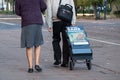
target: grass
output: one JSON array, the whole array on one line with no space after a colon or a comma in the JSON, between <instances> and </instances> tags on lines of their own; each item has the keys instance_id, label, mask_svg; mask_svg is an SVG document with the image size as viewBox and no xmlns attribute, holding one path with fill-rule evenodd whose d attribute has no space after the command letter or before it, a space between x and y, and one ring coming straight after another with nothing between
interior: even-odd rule
<instances>
[{"instance_id":1,"label":"grass","mask_svg":"<svg viewBox=\"0 0 120 80\"><path fill-rule=\"evenodd\" d=\"M11 15L15 14L11 11L0 11L0 14Z\"/></svg>"}]
</instances>

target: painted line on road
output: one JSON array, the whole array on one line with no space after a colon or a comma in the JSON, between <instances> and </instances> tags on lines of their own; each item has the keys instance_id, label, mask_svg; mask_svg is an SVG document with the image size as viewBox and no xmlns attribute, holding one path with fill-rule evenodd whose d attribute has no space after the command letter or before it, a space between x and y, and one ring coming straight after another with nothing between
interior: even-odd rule
<instances>
[{"instance_id":1,"label":"painted line on road","mask_svg":"<svg viewBox=\"0 0 120 80\"><path fill-rule=\"evenodd\" d=\"M0 18L0 19L5 20L16 19L22 19L20 18Z\"/></svg>"},{"instance_id":2,"label":"painted line on road","mask_svg":"<svg viewBox=\"0 0 120 80\"><path fill-rule=\"evenodd\" d=\"M90 40L100 42L112 45L115 45L120 46L120 44L118 43L111 42L102 40L100 40L92 38L87 38ZM10 25L17 25L17 24L5 22L0 22L0 23ZM43 31L48 31L44 29L43 29Z\"/></svg>"},{"instance_id":3,"label":"painted line on road","mask_svg":"<svg viewBox=\"0 0 120 80\"><path fill-rule=\"evenodd\" d=\"M0 22L0 23L8 25L13 25L11 26L16 25L17 25L17 24L5 22Z\"/></svg>"},{"instance_id":4,"label":"painted line on road","mask_svg":"<svg viewBox=\"0 0 120 80\"><path fill-rule=\"evenodd\" d=\"M102 40L100 40L92 38L87 38L90 40L100 42L112 45L115 45L120 46L120 44L118 43L111 42Z\"/></svg>"}]
</instances>

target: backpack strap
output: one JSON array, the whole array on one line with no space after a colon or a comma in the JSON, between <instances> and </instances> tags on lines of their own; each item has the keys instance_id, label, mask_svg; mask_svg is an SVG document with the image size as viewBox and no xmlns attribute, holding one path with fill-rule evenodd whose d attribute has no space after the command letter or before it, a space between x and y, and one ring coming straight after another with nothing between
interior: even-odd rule
<instances>
[{"instance_id":1,"label":"backpack strap","mask_svg":"<svg viewBox=\"0 0 120 80\"><path fill-rule=\"evenodd\" d=\"M59 6L61 4L61 0L59 2Z\"/></svg>"}]
</instances>

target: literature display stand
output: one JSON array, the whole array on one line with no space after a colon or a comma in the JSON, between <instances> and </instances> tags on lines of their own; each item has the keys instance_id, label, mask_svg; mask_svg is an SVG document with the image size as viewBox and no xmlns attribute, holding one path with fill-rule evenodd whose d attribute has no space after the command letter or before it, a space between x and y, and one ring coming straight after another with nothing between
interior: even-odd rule
<instances>
[{"instance_id":1,"label":"literature display stand","mask_svg":"<svg viewBox=\"0 0 120 80\"><path fill-rule=\"evenodd\" d=\"M90 48L90 44L87 38L87 35L83 27L81 26L74 26L70 27L66 27L66 33L68 37L67 39L69 44L70 58L70 63L69 61L70 66L69 66L71 71L72 70L73 70L74 65L75 67L75 62L79 61L80 60L85 60L88 70L92 69L91 68L91 64L92 54L92 49Z\"/></svg>"}]
</instances>

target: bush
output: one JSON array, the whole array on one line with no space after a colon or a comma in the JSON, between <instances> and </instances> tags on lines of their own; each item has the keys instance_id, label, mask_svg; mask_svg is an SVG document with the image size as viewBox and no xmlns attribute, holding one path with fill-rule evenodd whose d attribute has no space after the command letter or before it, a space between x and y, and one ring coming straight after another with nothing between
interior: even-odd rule
<instances>
[{"instance_id":1,"label":"bush","mask_svg":"<svg viewBox=\"0 0 120 80\"><path fill-rule=\"evenodd\" d=\"M11 11L2 11L1 9L0 14L8 14L12 15L14 13Z\"/></svg>"},{"instance_id":2,"label":"bush","mask_svg":"<svg viewBox=\"0 0 120 80\"><path fill-rule=\"evenodd\" d=\"M120 19L120 11L114 11L113 14L117 16L115 17L119 17Z\"/></svg>"}]
</instances>

